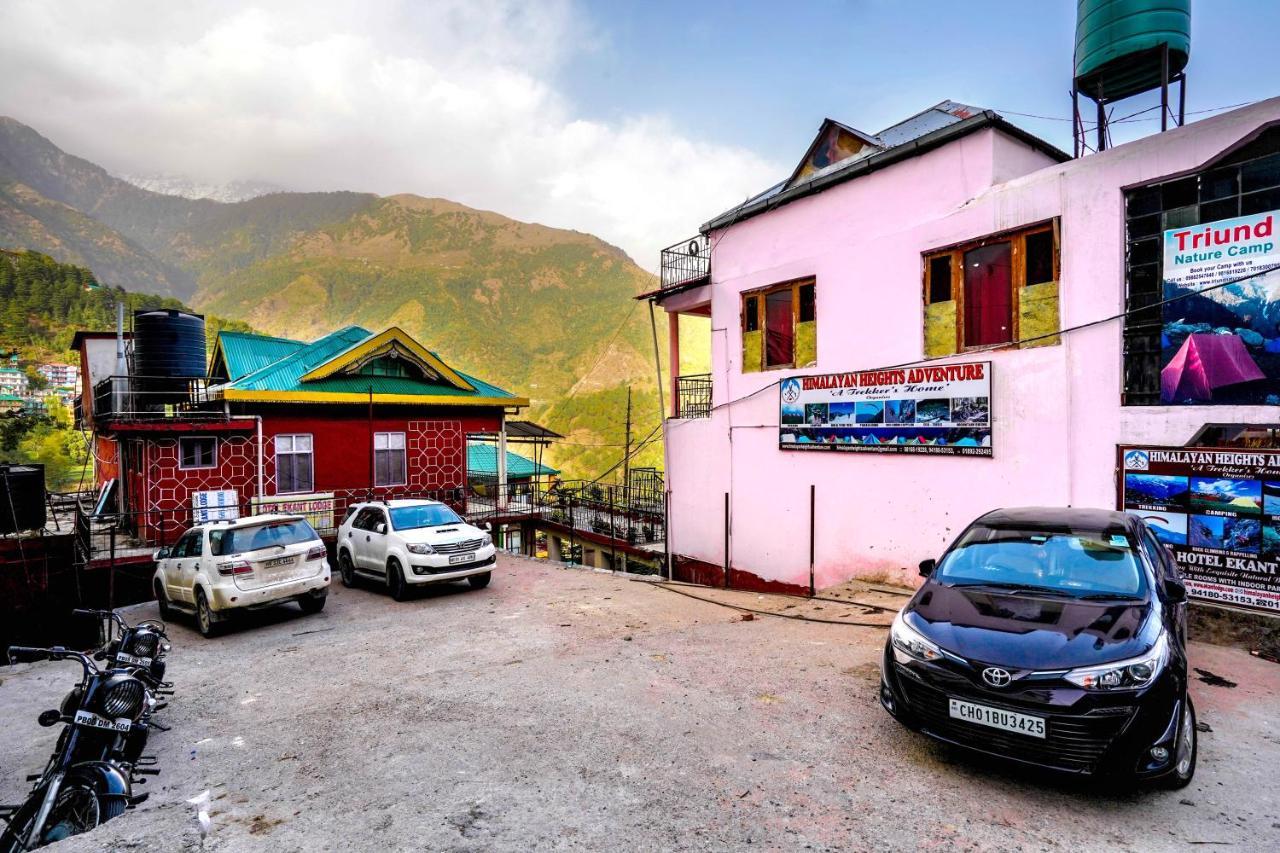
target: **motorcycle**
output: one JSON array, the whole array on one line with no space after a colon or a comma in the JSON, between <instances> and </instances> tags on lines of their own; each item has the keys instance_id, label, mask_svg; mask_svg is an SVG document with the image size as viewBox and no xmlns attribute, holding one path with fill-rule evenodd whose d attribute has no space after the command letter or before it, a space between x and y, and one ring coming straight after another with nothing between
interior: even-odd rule
<instances>
[{"instance_id":1,"label":"motorcycle","mask_svg":"<svg viewBox=\"0 0 1280 853\"><path fill-rule=\"evenodd\" d=\"M59 709L46 710L37 717L40 726L66 725L44 770L27 778L35 784L22 805L0 806L0 817L9 823L0 837L0 853L20 853L90 830L145 800L147 795L134 796L133 787L146 781L137 777L157 775L153 758L142 757L138 743L146 744L148 691L142 679L132 672L112 669L100 670L89 655L57 647L46 649L11 645L8 650L10 663L74 659L81 664L84 676Z\"/></svg>"},{"instance_id":2,"label":"motorcycle","mask_svg":"<svg viewBox=\"0 0 1280 853\"><path fill-rule=\"evenodd\" d=\"M166 667L165 657L171 648L163 623L155 620L144 620L131 627L116 611L106 610L74 609L72 615L97 618L104 623L101 630L105 642L94 657L109 662L111 668L127 668L142 676L155 688L170 688L170 684L164 682Z\"/></svg>"}]
</instances>

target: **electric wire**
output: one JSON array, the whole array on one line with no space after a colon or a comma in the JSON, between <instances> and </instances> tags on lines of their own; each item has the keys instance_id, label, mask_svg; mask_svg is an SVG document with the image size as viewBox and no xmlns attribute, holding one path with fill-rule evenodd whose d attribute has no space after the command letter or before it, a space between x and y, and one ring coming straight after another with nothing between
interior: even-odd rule
<instances>
[{"instance_id":1,"label":"electric wire","mask_svg":"<svg viewBox=\"0 0 1280 853\"><path fill-rule=\"evenodd\" d=\"M696 600L741 612L806 622L837 625L850 627L889 628L891 623L885 622L868 622L830 619L818 617L810 617L797 614L789 614L752 608L729 603L706 597L693 594L684 590L669 586L666 582L646 581L635 579L634 582L648 583L653 587Z\"/></svg>"}]
</instances>

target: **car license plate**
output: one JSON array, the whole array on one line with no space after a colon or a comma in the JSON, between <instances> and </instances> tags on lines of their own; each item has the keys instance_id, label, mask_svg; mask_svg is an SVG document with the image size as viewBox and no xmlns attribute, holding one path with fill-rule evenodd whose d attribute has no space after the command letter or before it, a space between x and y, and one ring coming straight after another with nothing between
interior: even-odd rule
<instances>
[{"instance_id":1,"label":"car license plate","mask_svg":"<svg viewBox=\"0 0 1280 853\"><path fill-rule=\"evenodd\" d=\"M128 718L121 718L112 720L84 710L77 710L74 719L75 723L96 728L125 733L130 732L132 724Z\"/></svg>"},{"instance_id":2,"label":"car license plate","mask_svg":"<svg viewBox=\"0 0 1280 853\"><path fill-rule=\"evenodd\" d=\"M955 719L1039 738L1046 738L1045 718L1023 714L949 698L949 716Z\"/></svg>"},{"instance_id":3,"label":"car license plate","mask_svg":"<svg viewBox=\"0 0 1280 853\"><path fill-rule=\"evenodd\" d=\"M294 556L288 556L286 557L281 557L268 560L263 563L264 568L271 568L293 564L294 560Z\"/></svg>"},{"instance_id":4,"label":"car license plate","mask_svg":"<svg viewBox=\"0 0 1280 853\"><path fill-rule=\"evenodd\" d=\"M473 561L476 558L474 553L453 555L449 557L449 564L455 564L464 563Z\"/></svg>"},{"instance_id":5,"label":"car license plate","mask_svg":"<svg viewBox=\"0 0 1280 853\"><path fill-rule=\"evenodd\" d=\"M149 668L153 662L151 658L145 658L137 657L124 653L117 653L116 658L118 663L136 666L142 668Z\"/></svg>"}]
</instances>

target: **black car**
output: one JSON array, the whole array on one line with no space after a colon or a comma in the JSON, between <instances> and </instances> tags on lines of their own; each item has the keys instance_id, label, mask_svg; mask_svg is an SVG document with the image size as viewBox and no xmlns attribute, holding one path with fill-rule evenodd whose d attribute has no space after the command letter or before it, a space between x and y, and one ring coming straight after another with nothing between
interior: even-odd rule
<instances>
[{"instance_id":1,"label":"black car","mask_svg":"<svg viewBox=\"0 0 1280 853\"><path fill-rule=\"evenodd\" d=\"M1186 647L1186 592L1171 556L1138 517L1094 509L1022 508L996 510L974 521L938 561L926 560L919 565L926 582L896 617L884 652L880 698L885 708L902 723L941 741L1050 770L1182 787L1190 782L1196 767L1197 738L1194 711L1188 691Z\"/></svg>"}]
</instances>

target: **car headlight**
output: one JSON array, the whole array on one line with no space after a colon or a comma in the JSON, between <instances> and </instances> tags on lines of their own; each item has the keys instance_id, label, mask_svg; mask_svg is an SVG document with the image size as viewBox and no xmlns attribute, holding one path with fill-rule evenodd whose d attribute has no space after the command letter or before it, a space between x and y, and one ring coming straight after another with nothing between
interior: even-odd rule
<instances>
[{"instance_id":1,"label":"car headlight","mask_svg":"<svg viewBox=\"0 0 1280 853\"><path fill-rule=\"evenodd\" d=\"M487 546L493 543L492 536L489 534L483 534L483 546Z\"/></svg>"},{"instance_id":2,"label":"car headlight","mask_svg":"<svg viewBox=\"0 0 1280 853\"><path fill-rule=\"evenodd\" d=\"M429 555L434 553L434 549L430 545L421 543L414 543L406 545L409 553L424 555Z\"/></svg>"},{"instance_id":3,"label":"car headlight","mask_svg":"<svg viewBox=\"0 0 1280 853\"><path fill-rule=\"evenodd\" d=\"M1130 690L1142 688L1150 684L1162 670L1168 659L1169 649L1167 634L1162 631L1156 642L1149 651L1140 656L1099 666L1073 669L1064 676L1066 680L1087 690L1105 691L1110 690Z\"/></svg>"},{"instance_id":4,"label":"car headlight","mask_svg":"<svg viewBox=\"0 0 1280 853\"><path fill-rule=\"evenodd\" d=\"M906 624L901 611L899 612L891 625L890 636L895 657L901 664L913 660L925 662L941 659L943 654L940 648Z\"/></svg>"}]
</instances>

